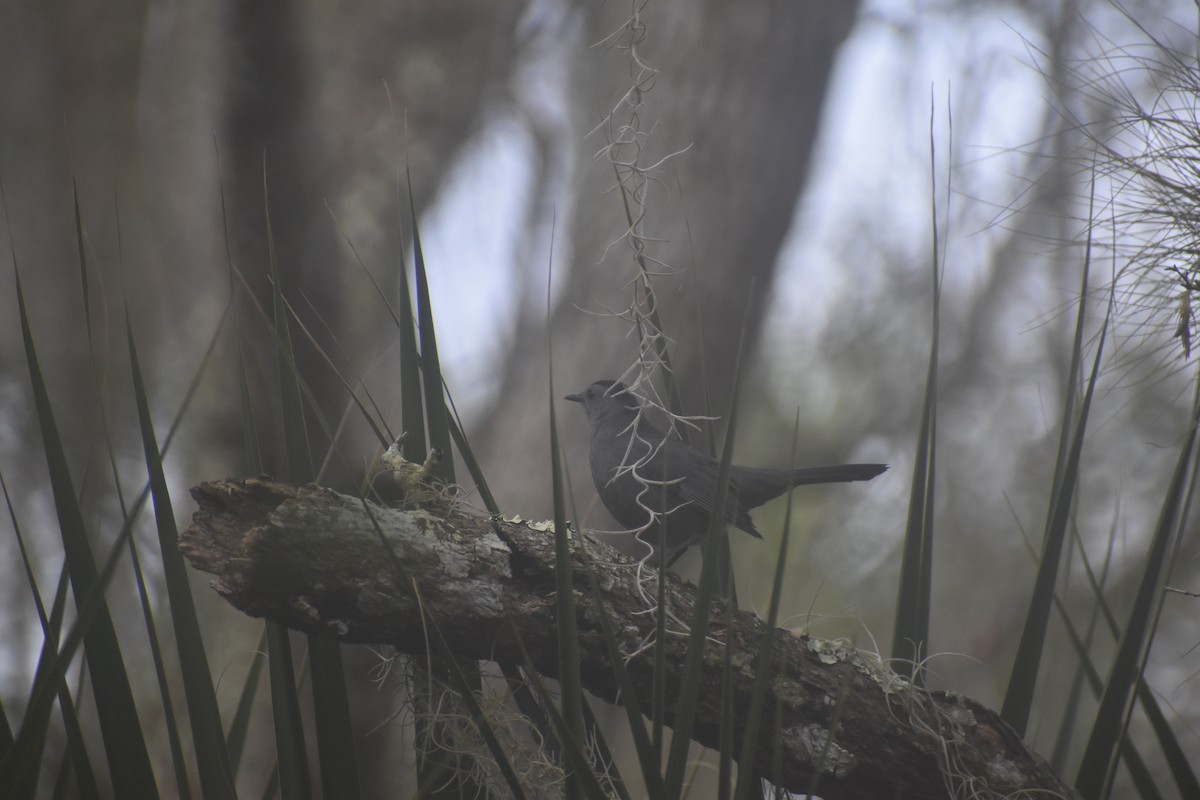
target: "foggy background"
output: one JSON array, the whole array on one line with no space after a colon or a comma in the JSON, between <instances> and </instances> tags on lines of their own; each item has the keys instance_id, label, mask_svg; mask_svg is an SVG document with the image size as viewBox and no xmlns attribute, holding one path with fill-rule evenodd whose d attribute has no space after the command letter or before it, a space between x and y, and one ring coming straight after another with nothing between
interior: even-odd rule
<instances>
[{"instance_id":1,"label":"foggy background","mask_svg":"<svg viewBox=\"0 0 1200 800\"><path fill-rule=\"evenodd\" d=\"M130 457L118 465L132 489L142 484L121 324L129 305L160 428L170 423L231 294L229 258L243 274L235 322L260 341L250 358L268 472L279 469L274 353L246 294L269 297L267 216L288 297L346 375L359 376L399 430L396 329L364 270L390 282L409 237L406 166L411 170L446 377L496 498L507 513L550 514L548 340L553 340L554 398L627 370L639 355L625 310L637 275L612 159L652 166L640 227L687 412L728 408L738 337L744 327L750 359L736 461L785 466L798 408L801 464L886 460L892 469L873 483L798 491L785 624L887 653L930 334L933 209L944 263L931 684L999 705L1035 572L1023 535L1040 549L1083 262L1095 136L1122 133L1106 124L1120 92L1155 98L1153 74L1131 70L1106 89L1103 80L1153 36L1195 55L1195 4L1076 2L648 2L631 31L629 4L558 0L358 3L43 3L19 0L0 7L0 171L8 223L0 229L0 250L16 255L51 394L96 536L109 542L119 526L108 494L88 489L107 475L81 292L71 192L78 187L107 417ZM1124 289L1085 455L1078 528L1094 566L1103 563L1114 530L1109 601L1124 610L1190 408L1187 362L1171 338L1170 300L1150 278ZM35 556L49 586L61 563L17 323L13 271L0 268L0 464L24 526L47 531ZM234 351L225 340L167 460L181 523L191 516L187 486L243 472ZM1194 598L1169 598L1148 674L1194 754L1199 697ZM12 540L2 538L0 596L16 622L4 621L0 692L22 696L40 643ZM766 543L733 533L744 605L763 607L783 502L755 513ZM588 527L613 527L591 490L583 415L561 401L557 409L579 519ZM258 628L227 610L198 576L195 593L221 626L211 639L214 664L242 672ZM353 489L376 444L352 410L324 483ZM1112 223L1094 247L1090 333L1098 330L1107 285L1132 262ZM312 347L301 364L327 417L341 420L347 397ZM1044 656L1045 692L1075 668L1065 646ZM1171 584L1196 589L1196 540L1186 540ZM1117 179L1103 185L1092 217L1117 218ZM1045 751L1059 719L1034 717L1029 740ZM364 651L348 660L350 683L364 683L374 657ZM373 730L387 711L366 707L358 724ZM132 608L136 598L113 589L109 601ZM636 115L620 100L638 86ZM632 145L604 150L632 130ZM318 460L330 444L313 435Z\"/></svg>"}]
</instances>

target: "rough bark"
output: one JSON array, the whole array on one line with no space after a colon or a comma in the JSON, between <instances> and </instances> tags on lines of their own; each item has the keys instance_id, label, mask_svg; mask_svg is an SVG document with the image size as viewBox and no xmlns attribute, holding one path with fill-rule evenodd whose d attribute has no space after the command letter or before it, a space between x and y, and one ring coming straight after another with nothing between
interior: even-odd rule
<instances>
[{"instance_id":1,"label":"rough bark","mask_svg":"<svg viewBox=\"0 0 1200 800\"><path fill-rule=\"evenodd\" d=\"M217 575L214 588L238 609L303 631L330 635L346 642L390 644L407 653L423 653L431 620L435 621L457 656L523 664L519 640L541 674L557 675L553 537L546 526L451 511L447 514L387 508L316 486L299 487L263 479L206 482L191 490L200 507L181 539L181 548L195 568ZM768 720L778 711L782 719L783 787L804 792L816 785L827 800L839 798L1075 796L994 712L963 696L920 689L900 679L875 657L838 643L776 630L782 668L768 688ZM574 556L583 678L588 691L615 702L617 690L598 615L607 615L625 653L641 652L626 663L641 700L648 708L654 660L643 645L653 634L654 618L646 613L634 563L585 534L580 538L590 557ZM706 647L695 739L706 746L718 745L723 651L717 639L732 644L734 708L747 709L765 625L751 614L738 611L732 630L714 630ZM666 596L675 619L689 620L694 602L693 588L671 576ZM687 639L669 635L666 654L668 694L680 683ZM754 770L772 776L773 726L766 725ZM595 570L604 600L601 607L587 588L586 569ZM743 737L745 720L735 722L735 741ZM667 697L668 716L672 718L676 697Z\"/></svg>"}]
</instances>

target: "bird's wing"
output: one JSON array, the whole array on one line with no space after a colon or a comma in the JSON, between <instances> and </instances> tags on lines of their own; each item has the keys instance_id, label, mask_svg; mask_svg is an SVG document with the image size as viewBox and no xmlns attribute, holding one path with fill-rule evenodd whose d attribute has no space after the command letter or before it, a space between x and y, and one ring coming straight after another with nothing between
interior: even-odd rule
<instances>
[{"instance_id":1,"label":"bird's wing","mask_svg":"<svg viewBox=\"0 0 1200 800\"><path fill-rule=\"evenodd\" d=\"M713 510L719 474L719 463L714 459L676 440L668 440L662 447L660 471L666 480L679 480L668 489L668 496L675 504L688 503L710 516ZM726 521L756 537L761 538L747 510L740 501L738 495L739 488L737 480L731 472L724 516Z\"/></svg>"}]
</instances>

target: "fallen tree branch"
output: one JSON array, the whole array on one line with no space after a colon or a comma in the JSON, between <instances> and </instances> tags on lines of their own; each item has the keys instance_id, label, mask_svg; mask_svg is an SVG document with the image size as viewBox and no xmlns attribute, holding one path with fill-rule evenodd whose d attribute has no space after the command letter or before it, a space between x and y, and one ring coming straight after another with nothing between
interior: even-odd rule
<instances>
[{"instance_id":1,"label":"fallen tree branch","mask_svg":"<svg viewBox=\"0 0 1200 800\"><path fill-rule=\"evenodd\" d=\"M206 482L191 489L200 506L179 544L194 567L218 576L213 585L237 609L305 632L331 635L344 642L389 644L408 654L424 653L426 633L421 610L435 620L457 656L522 665L518 638L541 674L557 676L553 534L543 526L452 512L448 515L386 508L315 486L299 487L263 479ZM893 673L877 657L841 644L777 630L780 673L769 686L766 719L782 715L783 787L801 793L816 785L823 798L968 797L1076 797L994 712L964 697L916 688ZM592 694L613 701L618 693L597 616L607 614L626 654L637 652L652 635L655 615L647 613L633 562L585 534L588 559L575 555L583 684ZM732 630L713 631L707 647L694 738L704 746L718 745L723 640L732 646L734 709L747 709L764 625L750 613L739 612ZM665 640L669 723L684 661L685 636L669 636ZM644 708L649 707L653 658L645 651L626 662ZM672 577L666 590L674 618L690 619L694 595L690 586ZM762 730L755 772L771 777L774 726ZM586 589L587 569L594 569L603 593L603 608ZM735 722L735 741L742 739L744 720Z\"/></svg>"}]
</instances>

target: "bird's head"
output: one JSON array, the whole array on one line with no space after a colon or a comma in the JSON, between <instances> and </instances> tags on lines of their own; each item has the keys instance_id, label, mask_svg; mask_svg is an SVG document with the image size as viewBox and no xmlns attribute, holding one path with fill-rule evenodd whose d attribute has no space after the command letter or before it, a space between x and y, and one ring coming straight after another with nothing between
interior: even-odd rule
<instances>
[{"instance_id":1,"label":"bird's head","mask_svg":"<svg viewBox=\"0 0 1200 800\"><path fill-rule=\"evenodd\" d=\"M564 399L581 404L590 422L594 424L604 419L625 417L636 412L640 406L640 400L622 382L607 379L595 381L580 393L567 395Z\"/></svg>"}]
</instances>

